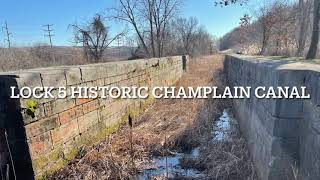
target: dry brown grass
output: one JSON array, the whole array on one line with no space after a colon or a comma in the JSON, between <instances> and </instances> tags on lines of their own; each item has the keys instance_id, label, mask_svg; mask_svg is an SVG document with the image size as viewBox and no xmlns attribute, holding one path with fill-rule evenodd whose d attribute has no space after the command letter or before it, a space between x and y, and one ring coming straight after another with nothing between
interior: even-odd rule
<instances>
[{"instance_id":1,"label":"dry brown grass","mask_svg":"<svg viewBox=\"0 0 320 180\"><path fill-rule=\"evenodd\" d=\"M91 62L84 57L82 49L78 47L62 47L56 46L52 48L50 46L42 45L41 44L30 47L13 48L9 49L5 48L0 48L0 71L11 71L23 69L28 69L42 67L59 66L87 64ZM120 48L121 49L113 48L107 49L103 58L100 62L106 62L124 60L128 59L130 55L127 47Z\"/></svg>"},{"instance_id":2,"label":"dry brown grass","mask_svg":"<svg viewBox=\"0 0 320 180\"><path fill-rule=\"evenodd\" d=\"M51 49L50 47L46 46L34 46L36 47L20 48L14 48L8 49L0 48L0 71L10 71L24 69L28 69L40 67L45 67L63 65L70 65L85 64L86 60L84 59L82 54L79 50L71 48L66 49L62 48L56 48Z\"/></svg>"},{"instance_id":3,"label":"dry brown grass","mask_svg":"<svg viewBox=\"0 0 320 180\"><path fill-rule=\"evenodd\" d=\"M50 179L135 179L137 173L149 168L152 156L164 155L164 153L181 150L189 150L200 145L201 149L200 159L190 163L193 167L205 171L210 178L224 176L228 179L242 175L245 180L251 172L241 173L238 171L248 169L238 166L251 166L251 162L247 155L248 155L243 139L238 138L240 143L237 142L225 145L221 144L220 145L208 143L212 138L211 132L214 125L213 121L219 117L222 111L229 104L222 104L226 101L195 99L162 99L157 101L146 110L139 118L134 120L134 124L132 130L133 136L132 140L133 148L133 156L131 152L129 137L130 131L129 127L124 127L119 131L107 137L105 141L94 147L88 149L86 154L83 158L77 159L72 162L65 168L54 174ZM215 86L223 86L223 57L219 55L214 56L193 59L188 66L188 71L175 86L193 86L193 87L210 85ZM166 144L166 147L172 151L164 151L164 144ZM235 168L236 172L227 169ZM221 153L226 153L227 155L222 156ZM134 160L134 165L131 164L133 158ZM238 158L242 158L242 161L238 161ZM231 172L232 176L226 174ZM235 137L239 137L238 133ZM235 156L236 160L232 160Z\"/></svg>"},{"instance_id":4,"label":"dry brown grass","mask_svg":"<svg viewBox=\"0 0 320 180\"><path fill-rule=\"evenodd\" d=\"M206 139L206 141L201 141L200 145L198 146L199 150L199 154L198 158L191 158L187 156L183 158L181 163L183 167L188 168L195 168L202 171L206 174L205 179L224 180L256 180L257 176L256 172L250 157L245 139L241 135L237 122L231 122L230 128L227 132L227 138L223 140L213 140L210 132L206 135L203 133L191 132L194 134L190 135L190 131L195 131L190 129L188 133L190 139L191 136L200 138L201 139ZM200 120L200 122L204 122L206 120ZM191 129L197 129L199 128L195 127ZM201 128L206 129L205 126Z\"/></svg>"}]
</instances>

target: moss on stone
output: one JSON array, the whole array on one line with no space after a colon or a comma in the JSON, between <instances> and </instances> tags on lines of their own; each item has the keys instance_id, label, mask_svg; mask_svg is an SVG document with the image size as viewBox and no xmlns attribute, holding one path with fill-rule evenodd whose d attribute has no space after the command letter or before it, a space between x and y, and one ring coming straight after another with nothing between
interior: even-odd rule
<instances>
[{"instance_id":1,"label":"moss on stone","mask_svg":"<svg viewBox=\"0 0 320 180\"><path fill-rule=\"evenodd\" d=\"M68 164L68 161L63 158L65 156L63 152L63 148L61 147L54 149L45 156L37 159L33 161L33 167L35 171L36 175L37 173L36 179L45 179L54 172Z\"/></svg>"}]
</instances>

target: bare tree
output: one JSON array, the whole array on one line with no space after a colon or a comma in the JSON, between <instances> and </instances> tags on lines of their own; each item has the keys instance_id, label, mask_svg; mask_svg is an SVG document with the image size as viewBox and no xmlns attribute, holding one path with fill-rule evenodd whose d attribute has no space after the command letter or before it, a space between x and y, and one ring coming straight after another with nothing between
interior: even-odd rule
<instances>
[{"instance_id":1,"label":"bare tree","mask_svg":"<svg viewBox=\"0 0 320 180\"><path fill-rule=\"evenodd\" d=\"M243 47L245 46L243 46L246 40L246 38L248 35L248 29L250 24L250 20L251 18L248 14L244 14L244 16L240 18L240 22L239 25L240 23L239 31L240 37L241 53L243 52L245 48Z\"/></svg>"},{"instance_id":2,"label":"bare tree","mask_svg":"<svg viewBox=\"0 0 320 180\"><path fill-rule=\"evenodd\" d=\"M156 52L154 38L155 40L154 34L154 30L153 19L155 8L154 10L155 2L154 0L145 0L147 1L142 1L143 3L147 3L146 7L148 7L148 10L144 13L146 13L146 18L148 19L150 30L151 47L152 49L152 56L154 57L156 56Z\"/></svg>"},{"instance_id":3,"label":"bare tree","mask_svg":"<svg viewBox=\"0 0 320 180\"><path fill-rule=\"evenodd\" d=\"M84 52L86 57L93 60L93 62L99 62L101 59L106 48L115 40L120 36L124 34L122 33L121 33L110 39L108 39L108 27L106 27L102 19L101 14L100 16L99 14L94 17L88 25L84 27L81 27L76 24L72 25L74 29L76 43L82 43Z\"/></svg>"},{"instance_id":4,"label":"bare tree","mask_svg":"<svg viewBox=\"0 0 320 180\"><path fill-rule=\"evenodd\" d=\"M311 44L307 55L306 58L307 59L312 59L316 58L317 50L318 50L319 36L320 31L319 33L320 15L320 0L314 0L313 20L313 28L311 40Z\"/></svg>"},{"instance_id":5,"label":"bare tree","mask_svg":"<svg viewBox=\"0 0 320 180\"><path fill-rule=\"evenodd\" d=\"M192 52L192 50L195 45L196 35L198 31L198 20L194 17L190 17L189 19L183 18L179 18L175 21L174 25L177 32L178 33L182 43L185 51L184 53L191 54Z\"/></svg>"},{"instance_id":6,"label":"bare tree","mask_svg":"<svg viewBox=\"0 0 320 180\"><path fill-rule=\"evenodd\" d=\"M265 54L269 41L272 31L273 26L274 26L277 21L277 19L269 7L263 6L265 7L260 8L259 13L259 18L258 22L261 26L262 32L261 51L260 52L261 55Z\"/></svg>"},{"instance_id":7,"label":"bare tree","mask_svg":"<svg viewBox=\"0 0 320 180\"><path fill-rule=\"evenodd\" d=\"M248 2L248 0L216 0L215 3L216 6L220 5L221 6L227 6L233 4L237 4L237 3L241 5L241 6Z\"/></svg>"},{"instance_id":8,"label":"bare tree","mask_svg":"<svg viewBox=\"0 0 320 180\"><path fill-rule=\"evenodd\" d=\"M204 26L200 26L197 31L195 39L195 46L193 49L192 56L203 55L207 55L213 53L213 50L214 52L216 48L215 46L214 39L212 35L210 35Z\"/></svg>"},{"instance_id":9,"label":"bare tree","mask_svg":"<svg viewBox=\"0 0 320 180\"><path fill-rule=\"evenodd\" d=\"M111 9L116 13L113 15L111 15L112 18L120 20L130 24L132 26L138 37L141 45L145 51L147 56L158 57L163 56L164 48L166 37L166 31L170 21L174 16L178 10L183 0L119 0L121 6ZM148 22L147 24L144 22Z\"/></svg>"},{"instance_id":10,"label":"bare tree","mask_svg":"<svg viewBox=\"0 0 320 180\"><path fill-rule=\"evenodd\" d=\"M170 21L174 16L176 11L178 10L180 6L182 1L180 0L152 0L155 4L154 8L155 8L153 17L156 31L156 38L158 53L158 57L164 56L163 55L164 43L166 36L166 29Z\"/></svg>"},{"instance_id":11,"label":"bare tree","mask_svg":"<svg viewBox=\"0 0 320 180\"><path fill-rule=\"evenodd\" d=\"M290 50L289 52L291 41L296 38L295 37L295 33L296 19L296 9L294 6L290 6L287 2L288 1L277 1L272 7L271 11L274 15L276 21L274 27L272 31L272 42L275 42L275 50L272 55L279 55L281 54L290 55ZM296 42L295 40L292 42Z\"/></svg>"},{"instance_id":12,"label":"bare tree","mask_svg":"<svg viewBox=\"0 0 320 180\"><path fill-rule=\"evenodd\" d=\"M271 10L272 9L265 4L260 8L258 13L257 16L258 20L257 21L260 25L262 33L261 38L261 49L259 54L265 54L268 43L272 33L272 29L276 21L275 17ZM238 4L243 5L249 1L250 0L216 0L215 3L215 5L227 6L234 4ZM239 31L239 27L234 30Z\"/></svg>"},{"instance_id":13,"label":"bare tree","mask_svg":"<svg viewBox=\"0 0 320 180\"><path fill-rule=\"evenodd\" d=\"M216 39L208 32L204 26L199 25L197 18L193 17L187 18L180 18L176 19L171 23L172 25L169 30L170 34L170 40L176 42L176 44L173 42L169 43L172 50L172 46L177 50L177 54L187 54L191 56L195 56L212 54L217 51L216 46Z\"/></svg>"},{"instance_id":14,"label":"bare tree","mask_svg":"<svg viewBox=\"0 0 320 180\"><path fill-rule=\"evenodd\" d=\"M111 17L125 22L131 24L135 31L139 39L139 44L142 44L142 46L148 56L150 56L149 50L146 43L144 35L144 28L145 27L141 26L140 27L142 20L140 16L140 9L138 8L140 4L140 2L136 0L119 0L120 5L118 8L114 8L110 9L113 10L116 14L111 16Z\"/></svg>"}]
</instances>

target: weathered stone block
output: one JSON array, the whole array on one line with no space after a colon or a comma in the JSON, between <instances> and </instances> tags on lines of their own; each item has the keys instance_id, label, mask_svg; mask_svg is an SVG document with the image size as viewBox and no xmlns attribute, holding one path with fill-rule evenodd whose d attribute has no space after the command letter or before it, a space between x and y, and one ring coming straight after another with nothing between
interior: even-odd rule
<instances>
[{"instance_id":1,"label":"weathered stone block","mask_svg":"<svg viewBox=\"0 0 320 180\"><path fill-rule=\"evenodd\" d=\"M95 86L100 87L105 86L105 78L101 78L101 79L94 80L92 85Z\"/></svg>"},{"instance_id":2,"label":"weathered stone block","mask_svg":"<svg viewBox=\"0 0 320 180\"><path fill-rule=\"evenodd\" d=\"M78 118L79 129L80 133L82 133L86 131L88 129L95 124L99 123L98 122L98 111L96 110L94 111L93 111Z\"/></svg>"},{"instance_id":3,"label":"weathered stone block","mask_svg":"<svg viewBox=\"0 0 320 180\"><path fill-rule=\"evenodd\" d=\"M107 77L107 70L105 66L93 65L88 65L84 66L81 66L82 78L83 82L93 81L98 79Z\"/></svg>"},{"instance_id":4,"label":"weathered stone block","mask_svg":"<svg viewBox=\"0 0 320 180\"><path fill-rule=\"evenodd\" d=\"M109 106L112 102L116 101L112 98L109 97L105 98L101 98L97 99L99 100L100 107L107 106Z\"/></svg>"},{"instance_id":5,"label":"weathered stone block","mask_svg":"<svg viewBox=\"0 0 320 180\"><path fill-rule=\"evenodd\" d=\"M94 99L88 98L77 98L75 99L76 105L81 105L89 102L93 100Z\"/></svg>"},{"instance_id":6,"label":"weathered stone block","mask_svg":"<svg viewBox=\"0 0 320 180\"><path fill-rule=\"evenodd\" d=\"M291 138L298 137L299 135L299 125L302 121L302 119L295 118L293 119L283 119L275 118L273 117L274 126L273 129L273 135L277 137Z\"/></svg>"},{"instance_id":7,"label":"weathered stone block","mask_svg":"<svg viewBox=\"0 0 320 180\"><path fill-rule=\"evenodd\" d=\"M299 137L284 138L282 137L275 137L273 138L272 149L272 155L276 157L290 158L297 161L299 157ZM289 164L286 165L289 166Z\"/></svg>"},{"instance_id":8,"label":"weathered stone block","mask_svg":"<svg viewBox=\"0 0 320 180\"><path fill-rule=\"evenodd\" d=\"M40 73L38 72L21 72L13 76L16 76L16 84L18 89L21 89L23 87L32 87L30 88L37 87L42 87L42 83Z\"/></svg>"},{"instance_id":9,"label":"weathered stone block","mask_svg":"<svg viewBox=\"0 0 320 180\"><path fill-rule=\"evenodd\" d=\"M281 118L302 118L303 105L303 101L302 101L299 99L277 99L273 100L270 100L271 112L273 116Z\"/></svg>"},{"instance_id":10,"label":"weathered stone block","mask_svg":"<svg viewBox=\"0 0 320 180\"><path fill-rule=\"evenodd\" d=\"M82 76L81 69L79 67L75 67L73 68L69 68L65 70L66 81L68 86L80 84L82 83Z\"/></svg>"},{"instance_id":11,"label":"weathered stone block","mask_svg":"<svg viewBox=\"0 0 320 180\"><path fill-rule=\"evenodd\" d=\"M25 127L27 138L29 139L40 134L42 134L57 127L58 127L59 123L58 117L59 116L55 115L48 118L42 119L33 123L26 125Z\"/></svg>"},{"instance_id":12,"label":"weathered stone block","mask_svg":"<svg viewBox=\"0 0 320 180\"><path fill-rule=\"evenodd\" d=\"M79 134L78 123L77 119L74 119L69 122L58 127L51 131L52 141L54 145L54 146L59 144L62 143L63 143L76 136Z\"/></svg>"},{"instance_id":13,"label":"weathered stone block","mask_svg":"<svg viewBox=\"0 0 320 180\"><path fill-rule=\"evenodd\" d=\"M106 119L114 113L111 111L110 112L110 107L108 106L104 106L100 108L99 111L99 117L100 115L99 120L102 121Z\"/></svg>"},{"instance_id":14,"label":"weathered stone block","mask_svg":"<svg viewBox=\"0 0 320 180\"><path fill-rule=\"evenodd\" d=\"M82 106L77 106L75 107L70 109L63 112L59 113L59 120L60 124L65 124L74 119L83 115L83 110Z\"/></svg>"},{"instance_id":15,"label":"weathered stone block","mask_svg":"<svg viewBox=\"0 0 320 180\"><path fill-rule=\"evenodd\" d=\"M65 99L58 99L54 101L49 102L44 104L44 108L46 116L50 116L56 114L57 114L66 110L69 109L73 108L75 105L75 99L67 98Z\"/></svg>"},{"instance_id":16,"label":"weathered stone block","mask_svg":"<svg viewBox=\"0 0 320 180\"><path fill-rule=\"evenodd\" d=\"M23 108L21 111L21 116L22 114L24 124L26 125L39 120L46 117L44 105L43 104L39 104L36 108L34 114L34 118L31 114L27 113L27 109Z\"/></svg>"},{"instance_id":17,"label":"weathered stone block","mask_svg":"<svg viewBox=\"0 0 320 180\"><path fill-rule=\"evenodd\" d=\"M52 149L52 143L51 139L50 132L46 132L44 133L39 135L35 137L30 138L29 142L28 140L30 154L31 154L32 159L34 159L38 158L38 157L43 155Z\"/></svg>"},{"instance_id":18,"label":"weathered stone block","mask_svg":"<svg viewBox=\"0 0 320 180\"><path fill-rule=\"evenodd\" d=\"M121 74L122 72L118 70L118 66L117 63L109 63L105 65L107 69L107 76L105 77L112 77L116 75Z\"/></svg>"},{"instance_id":19,"label":"weathered stone block","mask_svg":"<svg viewBox=\"0 0 320 180\"><path fill-rule=\"evenodd\" d=\"M98 109L99 107L99 101L100 100L97 99L93 100L89 102L82 105L83 107L83 114L85 114L94 110Z\"/></svg>"},{"instance_id":20,"label":"weathered stone block","mask_svg":"<svg viewBox=\"0 0 320 180\"><path fill-rule=\"evenodd\" d=\"M47 71L42 71L41 74L42 83L44 87L56 87L54 88L62 87L66 87L67 84L64 70L49 70Z\"/></svg>"}]
</instances>

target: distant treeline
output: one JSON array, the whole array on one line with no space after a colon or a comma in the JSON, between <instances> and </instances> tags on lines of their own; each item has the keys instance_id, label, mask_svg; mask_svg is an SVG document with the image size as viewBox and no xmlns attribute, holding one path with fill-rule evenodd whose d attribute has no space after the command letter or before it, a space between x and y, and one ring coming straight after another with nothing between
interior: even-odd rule
<instances>
[{"instance_id":1,"label":"distant treeline","mask_svg":"<svg viewBox=\"0 0 320 180\"><path fill-rule=\"evenodd\" d=\"M286 0L274 0L272 1L264 1L259 8L252 10L251 15L247 14L239 20L240 26L223 36L220 41L220 49L222 50L233 49L239 52L247 54L275 55L292 56L305 56L307 53L311 43L313 15L313 0L302 0L293 3Z\"/></svg>"}]
</instances>

